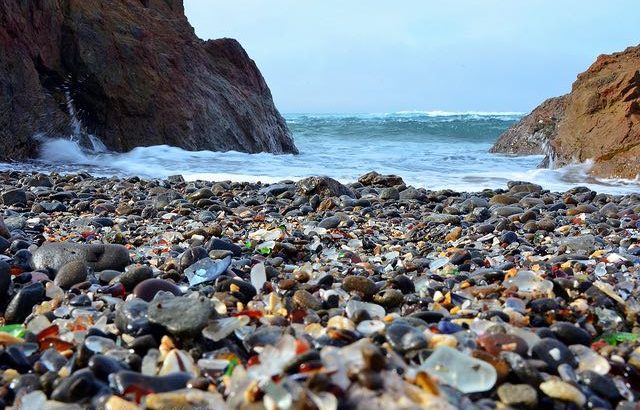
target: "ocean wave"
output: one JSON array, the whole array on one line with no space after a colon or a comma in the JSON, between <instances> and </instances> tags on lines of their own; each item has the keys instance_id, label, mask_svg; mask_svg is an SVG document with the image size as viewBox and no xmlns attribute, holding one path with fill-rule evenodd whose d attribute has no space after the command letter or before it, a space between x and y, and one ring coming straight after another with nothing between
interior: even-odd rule
<instances>
[{"instance_id":1,"label":"ocean wave","mask_svg":"<svg viewBox=\"0 0 640 410\"><path fill-rule=\"evenodd\" d=\"M508 116L506 117L522 116L525 114L521 112L512 112L510 111L506 112L467 111L446 111L436 110L430 111L410 110L407 111L400 111L388 114L389 115L421 115L433 117L465 116L486 117L501 117Z\"/></svg>"},{"instance_id":2,"label":"ocean wave","mask_svg":"<svg viewBox=\"0 0 640 410\"><path fill-rule=\"evenodd\" d=\"M519 112L494 112L472 111L456 112L435 110L437 111L402 111L383 113L294 113L284 114L285 120L290 124L303 124L310 121L325 121L323 122L338 121L369 122L373 121L386 122L390 121L399 123L406 122L420 121L433 122L445 122L479 120L493 120L511 122L521 119L524 114Z\"/></svg>"},{"instance_id":3,"label":"ocean wave","mask_svg":"<svg viewBox=\"0 0 640 410\"><path fill-rule=\"evenodd\" d=\"M361 141L332 135L322 139L300 137L297 142L302 154L298 155L249 154L238 152L187 151L180 148L164 145L137 148L126 153L102 152L85 147L72 140L61 138L41 138L40 155L36 162L25 164L0 164L0 169L36 169L46 172L56 171L64 173L89 172L97 176L138 176L146 178L165 178L171 175L182 174L186 180L233 181L273 183L285 180L295 180L314 175L328 175L342 182L353 182L361 175L372 170L387 174L401 175L407 184L434 190L449 188L460 191L477 191L487 188L495 189L506 186L508 180L521 180L537 183L552 191L563 191L580 184L600 192L623 194L638 192L638 181L595 178L589 174L592 162L573 164L557 169L540 169L536 167L542 157L536 156L514 158L486 153L491 144L475 141L441 140L428 142L416 140L393 141L366 147L361 147Z\"/></svg>"}]
</instances>

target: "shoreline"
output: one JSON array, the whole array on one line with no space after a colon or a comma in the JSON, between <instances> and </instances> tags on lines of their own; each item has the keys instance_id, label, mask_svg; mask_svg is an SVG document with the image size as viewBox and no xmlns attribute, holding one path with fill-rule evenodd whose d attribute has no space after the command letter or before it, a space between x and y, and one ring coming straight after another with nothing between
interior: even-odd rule
<instances>
[{"instance_id":1,"label":"shoreline","mask_svg":"<svg viewBox=\"0 0 640 410\"><path fill-rule=\"evenodd\" d=\"M313 408L409 408L419 406L458 408L474 404L540 407L567 404L611 408L637 401L640 390L640 331L636 319L640 308L637 275L640 270L640 194L604 195L579 187L555 194L530 183L511 182L504 188L476 192L430 191L406 186L400 177L370 173L347 185L320 176L295 182L271 184L185 181L177 175L164 180L27 173L0 171L0 254L0 298L6 326L0 327L0 344L11 347L0 361L3 366L0 399L7 405L78 403L115 408L138 398L147 408L188 407L236 408L262 402L288 408L306 402Z\"/></svg>"}]
</instances>

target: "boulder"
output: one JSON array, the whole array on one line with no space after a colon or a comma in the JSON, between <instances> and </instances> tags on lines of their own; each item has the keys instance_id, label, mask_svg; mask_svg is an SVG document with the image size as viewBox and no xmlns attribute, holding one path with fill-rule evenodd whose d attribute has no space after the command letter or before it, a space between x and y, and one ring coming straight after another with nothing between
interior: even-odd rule
<instances>
[{"instance_id":1,"label":"boulder","mask_svg":"<svg viewBox=\"0 0 640 410\"><path fill-rule=\"evenodd\" d=\"M569 94L555 99L548 100L500 137L492 151L517 154L545 153L547 157L542 165L562 166L575 162L593 161L590 173L596 176L616 178L635 178L640 172L640 46L635 46L618 53L602 55L575 81Z\"/></svg>"},{"instance_id":2,"label":"boulder","mask_svg":"<svg viewBox=\"0 0 640 410\"><path fill-rule=\"evenodd\" d=\"M199 39L185 17L182 0L55 0L33 1L8 0L0 2L0 90L0 160L21 159L34 155L38 149L34 134L70 135L72 131L71 105L83 124L83 135L95 133L111 150L124 151L140 146L166 144L190 150L235 150L249 152L297 153L297 151L285 122L274 106L269 88L257 67L237 41L228 38L206 41Z\"/></svg>"}]
</instances>

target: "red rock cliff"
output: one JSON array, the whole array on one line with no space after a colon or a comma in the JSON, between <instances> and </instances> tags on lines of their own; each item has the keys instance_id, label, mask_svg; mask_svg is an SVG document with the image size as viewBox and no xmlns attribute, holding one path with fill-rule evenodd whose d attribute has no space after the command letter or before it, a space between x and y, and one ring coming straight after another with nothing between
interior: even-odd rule
<instances>
[{"instance_id":1,"label":"red rock cliff","mask_svg":"<svg viewBox=\"0 0 640 410\"><path fill-rule=\"evenodd\" d=\"M539 107L503 135L491 151L518 154L532 153L515 147L519 146L518 139L526 139L527 134L531 134L534 128L546 122L549 132L546 136L555 154L555 163L560 166L576 161L581 162L593 160L594 164L591 173L598 176L611 177L634 178L640 173L640 46L629 48L622 52L600 56L588 70L578 76L570 93L562 97L553 116L544 115L545 110Z\"/></svg>"},{"instance_id":2,"label":"red rock cliff","mask_svg":"<svg viewBox=\"0 0 640 410\"><path fill-rule=\"evenodd\" d=\"M285 122L274 106L269 89L255 64L235 39L199 40L184 15L182 0L0 0L0 159L21 159L34 154L36 147L32 135L43 132L55 136L70 133L65 92L68 88L87 131L96 134L111 149L123 151L139 146L167 144L193 150L201 149L285 153L297 151Z\"/></svg>"}]
</instances>

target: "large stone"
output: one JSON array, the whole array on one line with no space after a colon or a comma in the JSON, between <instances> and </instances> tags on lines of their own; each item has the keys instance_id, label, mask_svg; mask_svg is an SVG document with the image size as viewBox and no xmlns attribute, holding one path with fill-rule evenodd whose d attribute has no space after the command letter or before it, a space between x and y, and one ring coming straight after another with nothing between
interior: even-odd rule
<instances>
[{"instance_id":1,"label":"large stone","mask_svg":"<svg viewBox=\"0 0 640 410\"><path fill-rule=\"evenodd\" d=\"M31 1L7 0L0 3L0 91L0 106L8 108L0 110L0 160L19 159L35 155L37 144L33 134L70 135L71 129L66 103L70 96L87 131L99 136L109 149L124 151L139 146L166 144L187 149L232 150L255 152L293 153L297 151L285 122L274 106L269 88L257 67L237 41L228 38L206 41L199 40L185 17L182 0L63 0Z\"/></svg>"},{"instance_id":2,"label":"large stone","mask_svg":"<svg viewBox=\"0 0 640 410\"><path fill-rule=\"evenodd\" d=\"M324 176L320 176L318 177L309 177L298 181L296 185L298 192L304 196L311 196L315 194L319 195L321 198L332 197L339 197L346 194L348 197L355 198L354 192L349 188L332 178Z\"/></svg>"},{"instance_id":3,"label":"large stone","mask_svg":"<svg viewBox=\"0 0 640 410\"><path fill-rule=\"evenodd\" d=\"M85 263L96 271L110 270L111 269L121 271L129 264L130 257L127 248L121 245L109 244L83 244L71 242L59 242L55 243L45 243L33 253L33 268L40 269L56 272L64 265L70 262L76 261L80 261Z\"/></svg>"},{"instance_id":4,"label":"large stone","mask_svg":"<svg viewBox=\"0 0 640 410\"><path fill-rule=\"evenodd\" d=\"M562 166L575 162L594 161L590 171L592 175L610 177L635 178L640 172L640 46L635 46L618 53L599 56L589 69L578 76L569 94L545 102L503 135L491 151L518 154L545 153L547 157L542 165Z\"/></svg>"},{"instance_id":5,"label":"large stone","mask_svg":"<svg viewBox=\"0 0 640 410\"><path fill-rule=\"evenodd\" d=\"M396 175L383 175L373 171L365 174L358 178L358 180L362 185L367 186L379 186L390 187L404 184L402 178Z\"/></svg>"},{"instance_id":6,"label":"large stone","mask_svg":"<svg viewBox=\"0 0 640 410\"><path fill-rule=\"evenodd\" d=\"M3 204L8 206L16 204L27 204L27 199L26 192L21 189L13 189L2 192L1 197Z\"/></svg>"},{"instance_id":7,"label":"large stone","mask_svg":"<svg viewBox=\"0 0 640 410\"><path fill-rule=\"evenodd\" d=\"M164 298L160 300L154 300L149 304L148 311L148 317L150 322L161 325L174 335L192 335L196 334L206 326L208 321L215 313L213 302L205 297L201 296L197 298L191 297L174 297Z\"/></svg>"}]
</instances>

